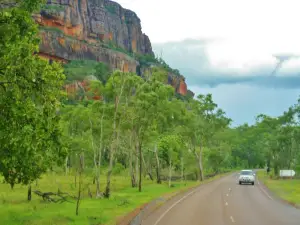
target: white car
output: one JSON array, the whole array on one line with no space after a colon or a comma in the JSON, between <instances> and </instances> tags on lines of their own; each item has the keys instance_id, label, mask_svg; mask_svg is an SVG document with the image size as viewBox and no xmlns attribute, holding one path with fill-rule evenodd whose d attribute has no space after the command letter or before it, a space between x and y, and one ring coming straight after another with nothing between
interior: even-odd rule
<instances>
[{"instance_id":1,"label":"white car","mask_svg":"<svg viewBox=\"0 0 300 225\"><path fill-rule=\"evenodd\" d=\"M239 183L240 185L244 183L246 183L254 185L255 179L255 173L251 170L242 170L239 174L239 179L238 177Z\"/></svg>"}]
</instances>

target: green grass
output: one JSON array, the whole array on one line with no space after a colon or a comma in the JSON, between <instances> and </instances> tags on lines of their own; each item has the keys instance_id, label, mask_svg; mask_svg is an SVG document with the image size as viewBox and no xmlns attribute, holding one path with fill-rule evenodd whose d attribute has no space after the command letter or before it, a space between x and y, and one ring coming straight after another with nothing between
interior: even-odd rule
<instances>
[{"instance_id":1,"label":"green grass","mask_svg":"<svg viewBox=\"0 0 300 225\"><path fill-rule=\"evenodd\" d=\"M161 196L168 193L174 193L178 191L186 189L199 184L199 182L193 181L189 181L182 183L180 181L172 183L176 186L170 189L166 182L160 185L146 179L143 182L143 190L140 194L136 188L130 188L130 181L129 177L123 176L113 176L111 185L112 195L110 199L92 199L88 197L87 185L88 183L93 194L95 193L95 185L93 185L91 176L84 177L84 185L83 198L80 205L79 215L75 216L75 203L46 203L38 196L33 193L31 202L27 201L27 186L16 185L12 191L8 184L0 184L0 224L10 225L25 224L23 225L48 224L53 224L57 225L68 224L106 224L110 225L115 224L117 218L125 215L141 205ZM53 174L46 174L38 182L37 187L34 183L31 189L46 192L57 192L58 188L62 191L73 195L77 195L77 189L74 184L74 176L70 176ZM104 190L105 176L102 174L101 185L101 189Z\"/></svg>"},{"instance_id":2,"label":"green grass","mask_svg":"<svg viewBox=\"0 0 300 225\"><path fill-rule=\"evenodd\" d=\"M276 195L281 198L291 203L296 205L300 205L300 179L270 179L267 175L265 171L259 171L258 174L259 179Z\"/></svg>"}]
</instances>

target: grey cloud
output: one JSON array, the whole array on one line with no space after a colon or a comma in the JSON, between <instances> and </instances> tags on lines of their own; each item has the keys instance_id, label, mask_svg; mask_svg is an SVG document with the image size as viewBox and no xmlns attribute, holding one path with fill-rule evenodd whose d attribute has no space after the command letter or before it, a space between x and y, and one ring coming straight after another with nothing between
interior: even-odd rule
<instances>
[{"instance_id":1,"label":"grey cloud","mask_svg":"<svg viewBox=\"0 0 300 225\"><path fill-rule=\"evenodd\" d=\"M278 116L290 106L296 103L300 92L300 70L289 74L283 74L280 68L272 77L271 75L274 70L276 65L273 67L262 67L248 74L240 74L236 72L230 73L227 71L221 71L211 65L208 59L206 50L207 45L216 40L200 40L191 39L180 42L176 42L153 44L153 48L158 56L162 49L162 55L164 59L171 66L179 70L185 77L189 88L197 95L200 93L212 93L214 101L224 110L229 117L233 119L233 127L247 122L253 124L255 121L255 116L261 113L267 114L273 116ZM283 58L278 57L278 63Z\"/></svg>"},{"instance_id":2,"label":"grey cloud","mask_svg":"<svg viewBox=\"0 0 300 225\"><path fill-rule=\"evenodd\" d=\"M173 42L153 44L153 48L157 56L163 55L162 56L169 65L179 70L187 79L187 84L189 85L206 86L215 87L222 84L239 84L239 83L264 87L294 89L300 88L300 71L295 71L287 74L280 71L280 65L282 61L281 56L273 56L279 59L278 68L275 74L276 66L270 67L262 67L247 74L240 74L236 72L229 72L225 70L220 71L212 66L209 61L206 50L207 45L215 41L220 41L220 39L204 39L200 40L194 39L189 39L179 42Z\"/></svg>"},{"instance_id":3,"label":"grey cloud","mask_svg":"<svg viewBox=\"0 0 300 225\"><path fill-rule=\"evenodd\" d=\"M212 88L210 87L205 87L189 86L195 93L205 93L203 94L211 93L215 102L225 111L227 115L234 120L232 125L236 126L247 122L251 124L255 123L255 116L261 113L267 114L271 116L277 116L281 115L283 111L289 109L287 108L296 103L299 96L299 89L284 89L280 88L276 89L272 88L263 88L256 86L245 84L222 84L217 87Z\"/></svg>"}]
</instances>

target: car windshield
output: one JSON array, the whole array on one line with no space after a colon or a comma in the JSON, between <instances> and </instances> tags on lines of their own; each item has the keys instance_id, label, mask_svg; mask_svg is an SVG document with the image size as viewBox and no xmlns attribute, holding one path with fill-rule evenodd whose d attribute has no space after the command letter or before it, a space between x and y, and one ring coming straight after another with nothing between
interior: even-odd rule
<instances>
[{"instance_id":1,"label":"car windshield","mask_svg":"<svg viewBox=\"0 0 300 225\"><path fill-rule=\"evenodd\" d=\"M251 171L241 171L241 173L239 174L244 175L253 175L253 172Z\"/></svg>"}]
</instances>

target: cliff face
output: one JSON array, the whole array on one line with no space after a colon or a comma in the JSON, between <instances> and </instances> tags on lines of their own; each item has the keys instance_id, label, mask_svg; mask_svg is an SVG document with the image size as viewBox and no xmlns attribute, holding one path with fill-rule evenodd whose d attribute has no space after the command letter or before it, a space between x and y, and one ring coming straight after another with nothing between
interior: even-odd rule
<instances>
[{"instance_id":1,"label":"cliff face","mask_svg":"<svg viewBox=\"0 0 300 225\"><path fill-rule=\"evenodd\" d=\"M136 72L137 61L125 53L149 54L154 56L148 36L142 33L141 28L140 20L134 12L123 8L117 3L106 0L48 0L46 5L42 7L40 14L33 16L41 29L41 40L40 51L44 54L52 55L69 60L78 59L89 59L107 63L113 69L119 69L131 72Z\"/></svg>"},{"instance_id":2,"label":"cliff face","mask_svg":"<svg viewBox=\"0 0 300 225\"><path fill-rule=\"evenodd\" d=\"M47 0L47 4L43 6L39 14L33 16L35 20L40 26L40 34L41 38L40 51L41 57L59 61L66 63L70 60L84 60L88 59L106 63L112 70L119 69L125 72L137 72L140 67L139 61L134 58L133 55L147 55L154 56L149 38L142 31L140 20L135 12L122 8L118 3L108 0ZM175 88L176 92L185 95L188 93L184 77L169 73L169 83Z\"/></svg>"}]
</instances>

